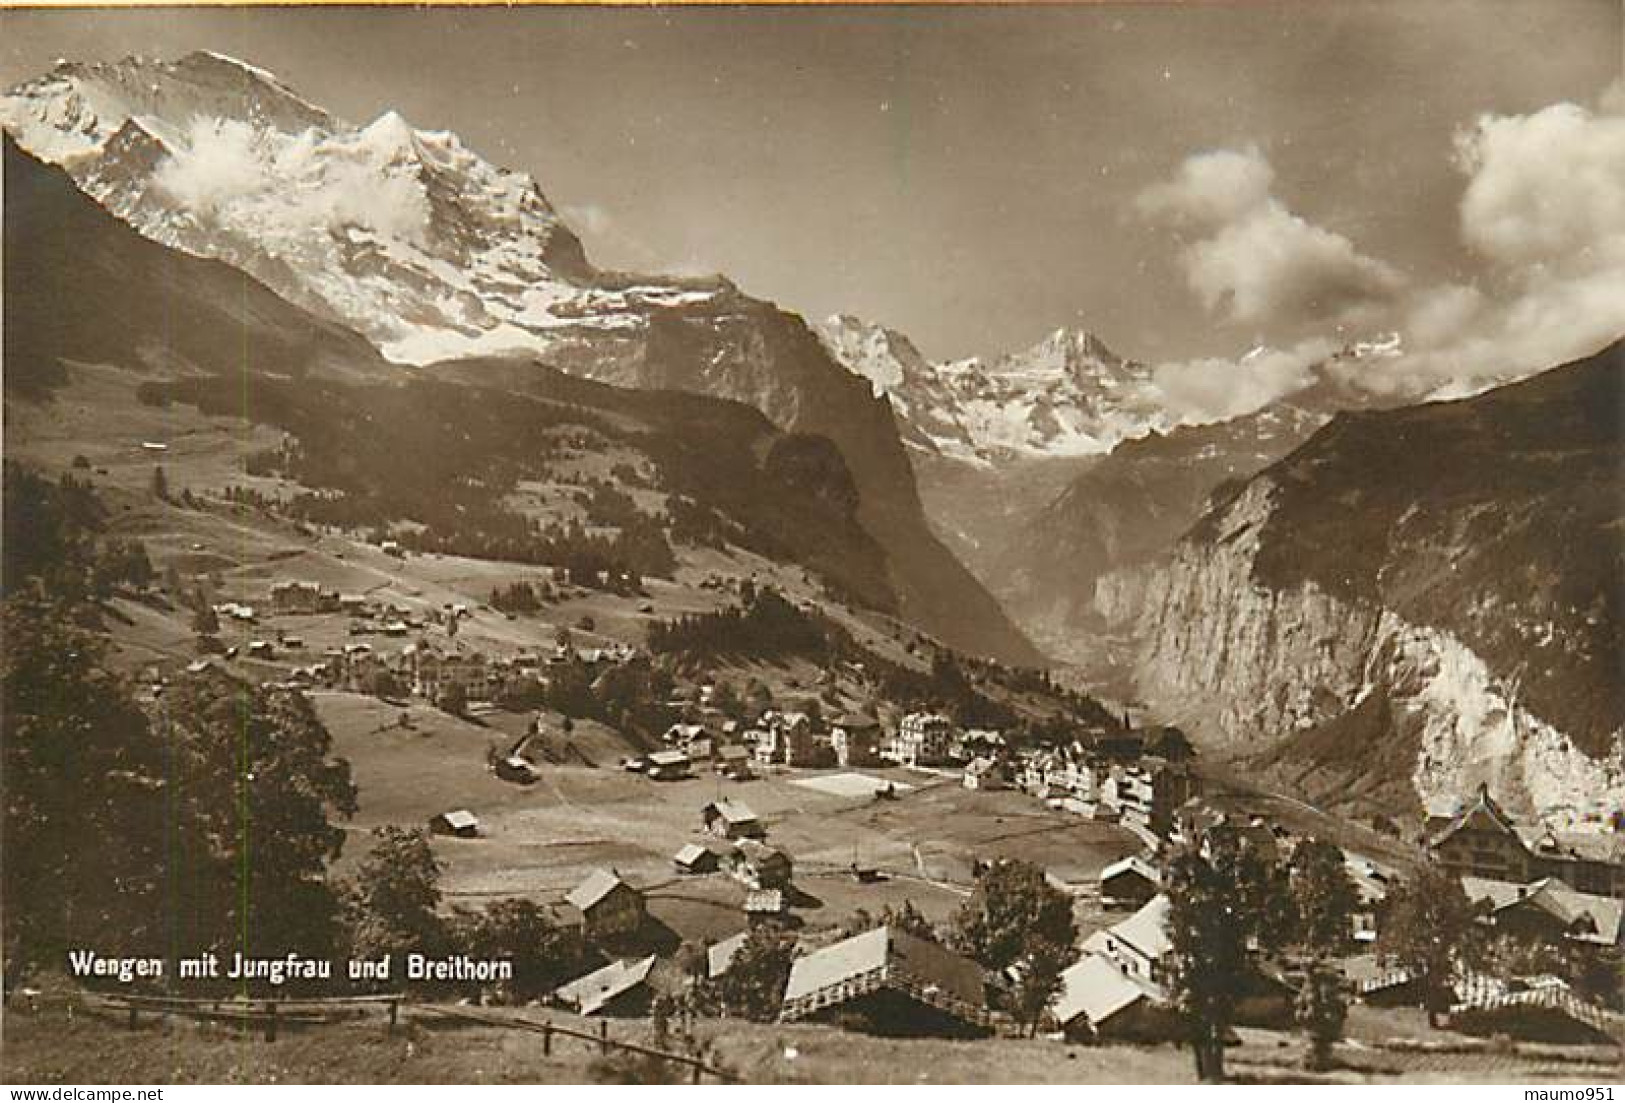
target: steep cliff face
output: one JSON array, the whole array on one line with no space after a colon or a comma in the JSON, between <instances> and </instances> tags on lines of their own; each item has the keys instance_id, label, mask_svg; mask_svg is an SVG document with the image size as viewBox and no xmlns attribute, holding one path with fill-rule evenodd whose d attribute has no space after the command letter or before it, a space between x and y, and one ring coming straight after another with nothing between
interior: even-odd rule
<instances>
[{"instance_id":1,"label":"steep cliff face","mask_svg":"<svg viewBox=\"0 0 1625 1103\"><path fill-rule=\"evenodd\" d=\"M1105 576L1096 586L1096 606L1112 623L1130 626L1139 643L1134 675L1144 697L1234 750L1266 752L1272 766L1317 777L1314 797L1403 792L1418 805L1448 802L1485 780L1521 808L1560 826L1585 828L1625 805L1625 698L1619 616L1625 576L1625 454L1621 430L1625 350L1618 344L1594 357L1468 400L1340 418L1204 517L1168 556L1150 565Z\"/></svg>"},{"instance_id":2,"label":"steep cliff face","mask_svg":"<svg viewBox=\"0 0 1625 1103\"><path fill-rule=\"evenodd\" d=\"M1186 426L1124 442L1075 477L1063 490L1006 536L992 569L984 576L1019 624L1050 653L1088 665L1102 619L1095 607L1095 581L1107 573L1149 561L1167 551L1201 514L1216 487L1248 478L1302 443L1327 416L1286 401L1248 415L1207 426Z\"/></svg>"}]
</instances>

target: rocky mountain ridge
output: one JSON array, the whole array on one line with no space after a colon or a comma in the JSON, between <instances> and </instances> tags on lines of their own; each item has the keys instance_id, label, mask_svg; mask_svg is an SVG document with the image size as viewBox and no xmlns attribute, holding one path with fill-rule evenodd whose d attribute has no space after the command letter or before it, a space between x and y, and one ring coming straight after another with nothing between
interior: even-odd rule
<instances>
[{"instance_id":1,"label":"rocky mountain ridge","mask_svg":"<svg viewBox=\"0 0 1625 1103\"><path fill-rule=\"evenodd\" d=\"M1584 360L1469 399L1338 417L1297 450L1224 496L1165 558L1101 578L1095 602L1107 621L1134 634L1137 686L1146 699L1237 751L1273 751L1277 761L1335 775L1330 792L1348 791L1385 761L1418 805L1446 804L1485 780L1515 806L1559 827L1595 830L1625 802L1625 691L1619 683L1625 603L1625 537L1620 528L1625 447L1625 343ZM1385 719L1358 728L1370 742L1339 747L1318 733L1374 706Z\"/></svg>"}]
</instances>

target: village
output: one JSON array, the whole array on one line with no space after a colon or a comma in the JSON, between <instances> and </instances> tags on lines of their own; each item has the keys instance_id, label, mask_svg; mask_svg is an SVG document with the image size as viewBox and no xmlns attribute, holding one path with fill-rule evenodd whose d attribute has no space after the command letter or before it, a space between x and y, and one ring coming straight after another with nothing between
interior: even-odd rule
<instances>
[{"instance_id":1,"label":"village","mask_svg":"<svg viewBox=\"0 0 1625 1103\"><path fill-rule=\"evenodd\" d=\"M194 619L204 656L171 673L199 677L216 668L309 694L356 768L364 809L352 835L375 822L415 823L433 833L449 900L533 899L601 963L557 987L547 1001L582 1017L636 1019L695 986L723 986L739 952L762 931L786 941L795 955L771 1005L777 1022L832 1022L871 1034L958 1038L1021 1034L1032 1028L1068 1043L1157 1045L1181 1042L1186 1029L1170 992L1168 864L1172 855L1229 831L1268 866L1290 872L1295 851L1321 827L1212 783L1191 741L1175 726L1085 723L1039 742L994 727L965 725L947 710L898 710L852 670L813 671L802 694L752 701L737 678L705 674L672 682L663 700L643 702L672 719L646 747L552 708L559 685L603 685L605 672L647 662L647 652L582 617L541 644L494 601L401 599L399 583L384 593L346 592L314 581L274 577L262 591L222 594ZM1356 894L1337 966L1351 997L1374 1009L1426 1002L1419 975L1379 955L1378 942L1390 893L1429 860L1460 881L1487 935L1505 934L1617 970L1625 947L1625 864L1603 836L1558 837L1517 826L1485 788L1474 803L1430 821L1410 839L1337 850ZM1068 901L1077 931L1041 1016L1029 1024L1014 1009L1023 966L987 967L943 938L989 871L1012 863L1032 867ZM1596 1042L1616 1033L1621 1013L1553 976L1480 973L1460 978L1450 1012L1461 1029ZM1290 1032L1304 979L1303 962L1259 953L1237 1002L1237 1024ZM170 675L157 667L142 674L156 701ZM634 595L622 601L647 621L654 607ZM405 561L398 545L362 552Z\"/></svg>"},{"instance_id":2,"label":"village","mask_svg":"<svg viewBox=\"0 0 1625 1103\"><path fill-rule=\"evenodd\" d=\"M492 725L482 769L506 791L496 800L436 809L422 821L447 850L448 884L482 897L499 883L542 900L555 920L601 950L603 965L557 988L552 1000L584 1016L645 1016L661 994L695 981L673 965L681 950L697 951L702 983L721 983L753 930L783 932L798 947L776 1012L782 1022L833 1020L878 1033L975 1036L1020 1030L1009 1006L1020 968L992 971L934 938L880 920L909 910L940 931L992 866L1027 861L1071 901L1080 936L1042 1020L1046 1029L1071 1042L1177 1042L1183 1030L1168 993L1167 860L1182 847L1204 848L1214 831L1229 830L1268 866L1285 869L1307 834L1222 793L1207 793L1194 745L1177 727L1079 727L1070 738L1033 746L938 711L897 712L880 702L835 713L778 705L754 711L731 688L711 679L673 689L658 746L598 763L558 754L573 725L537 706L557 677L633 663L639 649L617 641L584 648L562 629L553 646L490 656L468 643L463 627L478 618L512 618L489 605L451 602L426 610L293 579L270 584L258 609L246 600L220 601L210 611L244 641L189 665L191 674L240 658L280 666L280 684L319 695L367 695L402 709L390 735L408 739L421 708ZM1339 851L1357 896L1339 965L1351 993L1375 1007L1422 1001L1416 973L1381 961L1376 948L1388 896L1418 861L1433 861L1461 883L1485 928L1617 967L1625 950L1625 864L1604 837L1531 834L1510 819L1485 786L1474 802L1425 824L1409 862L1389 850ZM1473 975L1457 986L1456 1017L1482 1031L1529 1030L1590 1041L1608 1037L1620 1013L1571 993L1559 978ZM566 793L593 773L601 838L572 848L621 859L551 866L547 885L517 885L501 855L559 840L513 837L553 821L524 805L525 791ZM1261 1027L1290 1028L1302 969L1260 954L1236 1021ZM1038 824L1014 850L969 832L927 855L908 829L991 811L996 822L1019 819ZM637 827L618 834L605 811L625 805ZM828 828L843 819L868 819L865 832ZM315 652L314 639L348 637Z\"/></svg>"}]
</instances>

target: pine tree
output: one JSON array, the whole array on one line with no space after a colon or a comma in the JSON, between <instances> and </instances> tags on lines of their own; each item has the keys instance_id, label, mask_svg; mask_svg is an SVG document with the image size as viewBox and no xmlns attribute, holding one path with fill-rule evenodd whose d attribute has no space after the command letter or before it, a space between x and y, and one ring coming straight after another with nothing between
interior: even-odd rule
<instances>
[{"instance_id":1,"label":"pine tree","mask_svg":"<svg viewBox=\"0 0 1625 1103\"><path fill-rule=\"evenodd\" d=\"M1288 862L1295 927L1295 942L1310 956L1338 955L1347 949L1351 939L1353 917L1359 905L1359 895L1346 866L1343 852L1333 844L1314 839L1305 839L1295 847Z\"/></svg>"},{"instance_id":2,"label":"pine tree","mask_svg":"<svg viewBox=\"0 0 1625 1103\"><path fill-rule=\"evenodd\" d=\"M1255 850L1242 844L1234 829L1222 824L1207 834L1208 854L1192 846L1178 851L1170 861L1166 889L1170 903L1167 930L1172 945L1170 987L1175 1003L1188 1027L1199 1080L1210 1082L1224 1079L1224 1042L1234 1018L1237 997L1255 969L1250 952L1251 942L1273 928L1282 910L1278 898L1282 892L1278 878Z\"/></svg>"},{"instance_id":3,"label":"pine tree","mask_svg":"<svg viewBox=\"0 0 1625 1103\"><path fill-rule=\"evenodd\" d=\"M1344 979L1335 969L1323 961L1317 960L1310 967L1298 996L1295 1009L1296 1020L1308 1036L1310 1044L1308 1066L1312 1070L1323 1070L1331 1067L1333 1047L1342 1037L1348 1011L1348 995Z\"/></svg>"},{"instance_id":4,"label":"pine tree","mask_svg":"<svg viewBox=\"0 0 1625 1103\"><path fill-rule=\"evenodd\" d=\"M1430 1027L1438 1025L1440 1014L1449 1009L1456 979L1482 958L1483 946L1477 923L1477 914L1459 879L1432 862L1421 867L1412 879L1400 885L1391 896L1377 946L1382 959L1408 969L1422 980Z\"/></svg>"}]
</instances>

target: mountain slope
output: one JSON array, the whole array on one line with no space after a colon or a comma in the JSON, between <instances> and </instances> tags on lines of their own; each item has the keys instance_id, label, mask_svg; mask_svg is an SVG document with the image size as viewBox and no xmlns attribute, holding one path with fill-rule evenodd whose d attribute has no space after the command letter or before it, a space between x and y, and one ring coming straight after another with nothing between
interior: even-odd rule
<instances>
[{"instance_id":1,"label":"mountain slope","mask_svg":"<svg viewBox=\"0 0 1625 1103\"><path fill-rule=\"evenodd\" d=\"M4 140L4 277L8 323L3 334L7 385L40 392L63 379L58 358L122 363L126 366L217 372L242 370L287 376L378 377L391 373L389 365L358 334L294 308L253 279L223 263L186 256L149 241L89 201L60 173L46 168L17 148L8 135Z\"/></svg>"},{"instance_id":2,"label":"mountain slope","mask_svg":"<svg viewBox=\"0 0 1625 1103\"><path fill-rule=\"evenodd\" d=\"M858 492L840 454L826 438L782 432L747 405L705 396L635 391L575 378L536 362L446 362L407 379L359 336L311 317L225 264L184 255L142 237L90 201L64 174L33 159L8 140L5 145L6 395L33 405L90 403L91 391L75 388L76 361L114 366L140 382L125 404L192 405L209 417L235 417L283 431L283 444L249 465L294 479L308 493L278 507L294 515L357 529L410 520L415 540L518 560L548 537L525 520L524 482L549 477L566 455L584 451L617 459L597 466L647 471L631 479L643 518L609 516L632 509L610 491L588 512L595 529L634 530L643 544L626 555L657 563L663 552L652 531L727 542L815 572L837 598L884 611L897 608L884 553L857 518Z\"/></svg>"},{"instance_id":3,"label":"mountain slope","mask_svg":"<svg viewBox=\"0 0 1625 1103\"><path fill-rule=\"evenodd\" d=\"M1138 681L1148 700L1181 714L1209 736L1246 750L1275 749L1275 762L1327 766L1335 751L1344 759L1332 772L1346 782L1368 775L1375 762L1405 762L1409 790L1419 803L1447 802L1486 780L1513 803L1560 825L1590 827L1625 802L1625 648L1625 343L1584 360L1466 400L1339 416L1297 450L1229 494L1159 563L1101 580L1100 607L1139 636ZM1317 737L1317 730L1339 723L1379 743L1353 761L1342 741Z\"/></svg>"},{"instance_id":4,"label":"mountain slope","mask_svg":"<svg viewBox=\"0 0 1625 1103\"><path fill-rule=\"evenodd\" d=\"M0 98L0 119L25 147L60 161L82 188L153 240L240 266L292 302L352 327L380 344L391 358L423 363L450 356L527 355L580 375L622 386L690 391L746 402L787 431L827 436L839 449L858 490L860 521L885 549L888 590L897 595L899 614L960 650L1030 665L1042 659L986 591L929 530L891 411L830 357L798 318L742 294L724 279L694 281L599 272L588 264L578 241L529 178L485 163L450 134L416 131L393 113L357 128L309 104L263 70L213 54L193 54L172 64L136 58L105 65L64 64Z\"/></svg>"}]
</instances>

